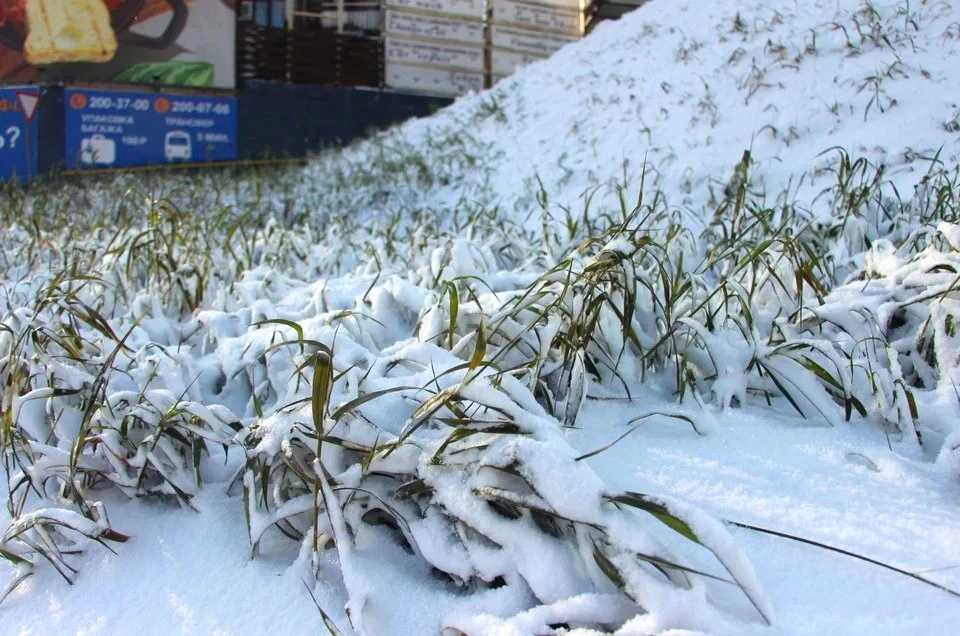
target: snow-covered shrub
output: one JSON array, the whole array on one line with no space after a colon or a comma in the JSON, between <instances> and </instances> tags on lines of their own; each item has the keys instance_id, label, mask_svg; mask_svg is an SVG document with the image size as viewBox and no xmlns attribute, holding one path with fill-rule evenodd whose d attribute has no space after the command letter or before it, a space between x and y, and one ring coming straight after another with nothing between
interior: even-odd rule
<instances>
[{"instance_id":1,"label":"snow-covered shrub","mask_svg":"<svg viewBox=\"0 0 960 636\"><path fill-rule=\"evenodd\" d=\"M353 628L362 633L368 591L353 552L376 549L376 543L364 539L369 533L384 532L463 591L500 587L531 605L555 606L552 623L613 630L640 613L651 613L665 626L706 627L700 621L711 612L701 566L670 545L678 541L698 544L715 554L766 621L773 615L752 569L721 524L679 502L606 488L561 436L561 425L537 404L526 385L483 362L486 343L481 338L469 364L432 345L412 344L365 370L356 386L333 379L350 375L326 350L315 354L311 404L281 410L252 427L244 483L244 496L254 550L267 529L275 526L287 536L300 537L314 556L331 541L336 547L349 598L348 610ZM596 607L585 621L577 611L567 613L561 604L584 595L593 595ZM386 409L375 404L385 398L392 402Z\"/></svg>"},{"instance_id":2,"label":"snow-covered shrub","mask_svg":"<svg viewBox=\"0 0 960 636\"><path fill-rule=\"evenodd\" d=\"M680 405L665 414L708 434L710 400L727 409L758 400L833 423L863 417L909 439L944 441L945 467L956 439L948 419L924 419L925 393L957 376L955 180L948 171L931 171L910 198L898 199L866 163L846 159L836 186L822 194L835 214L813 217L799 201L769 206L752 187L747 154L710 224L695 231L661 194L642 192L633 207L620 184L614 187L619 208L596 207L586 195L583 213L553 219L546 190L537 195L541 223L521 223L498 207L464 202L443 210L404 208L378 218L321 211L311 218L283 210L284 179L221 184L200 177L196 187L149 196L118 193L125 180L82 195L70 187L48 196L55 224L22 223L9 208L4 266L6 305L0 332L4 461L12 495L7 505L15 522L60 507L109 530L98 508L101 488L189 503L200 487L207 454L245 445L246 464L240 472L254 549L274 530L302 542L305 556L335 545L351 599L351 619L361 628L367 589L359 566L389 538L463 594L501 586L525 611L510 619L611 629L636 622L640 607L657 627L706 627L720 609L706 593L715 572L696 544L713 552L764 616L771 615L751 571L722 529L676 501L606 488L563 437L563 426L576 426L585 399L630 400L641 382L675 396ZM70 565L16 527L1 548L25 572L51 554L64 573ZM109 532L56 532L39 525L62 555L83 548L77 537L110 538ZM85 218L74 205L105 205L112 191L117 203L112 219ZM449 628L480 629L471 617L449 616ZM549 570L541 563L543 550L553 555ZM655 414L642 410L630 425ZM19 209L40 203L24 197Z\"/></svg>"}]
</instances>

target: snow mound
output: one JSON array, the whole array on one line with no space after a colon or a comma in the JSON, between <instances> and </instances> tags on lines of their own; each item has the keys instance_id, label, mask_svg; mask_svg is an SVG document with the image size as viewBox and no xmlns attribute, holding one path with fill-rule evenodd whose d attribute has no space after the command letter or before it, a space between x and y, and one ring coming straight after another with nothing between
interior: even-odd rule
<instances>
[{"instance_id":1,"label":"snow mound","mask_svg":"<svg viewBox=\"0 0 960 636\"><path fill-rule=\"evenodd\" d=\"M887 167L887 177L911 188L927 169L924 161L936 156L951 166L960 154L960 89L953 78L960 50L957 2L822 0L776 3L742 0L654 0L618 21L601 23L589 37L519 71L490 90L464 97L435 116L409 123L372 144L360 144L347 158L360 164L378 165L381 145L394 150L407 146L448 153L463 144L451 177L396 197L412 206L451 207L466 198L529 213L542 186L555 206L581 207L580 197L600 184L636 185L646 168L646 186L667 192L672 205L690 209L701 221L721 198L745 149L752 153L756 186L770 196L813 200L836 156L822 153L833 146ZM322 180L332 165L321 159L311 174Z\"/></svg>"}]
</instances>

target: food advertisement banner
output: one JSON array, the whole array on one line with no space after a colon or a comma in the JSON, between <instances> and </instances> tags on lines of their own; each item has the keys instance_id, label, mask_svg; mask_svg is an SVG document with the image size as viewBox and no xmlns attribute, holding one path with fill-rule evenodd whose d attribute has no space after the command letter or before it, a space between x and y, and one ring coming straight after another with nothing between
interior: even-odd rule
<instances>
[{"instance_id":1,"label":"food advertisement banner","mask_svg":"<svg viewBox=\"0 0 960 636\"><path fill-rule=\"evenodd\" d=\"M23 181L29 180L36 174L37 137L38 133L37 112L41 92L35 87L8 87L0 89L0 180L8 180L15 177Z\"/></svg>"},{"instance_id":2,"label":"food advertisement banner","mask_svg":"<svg viewBox=\"0 0 960 636\"><path fill-rule=\"evenodd\" d=\"M136 83L156 85L233 88L235 81L235 0L0 0L0 81L13 82L74 81Z\"/></svg>"},{"instance_id":3,"label":"food advertisement banner","mask_svg":"<svg viewBox=\"0 0 960 636\"><path fill-rule=\"evenodd\" d=\"M237 102L235 98L98 90L66 90L65 95L65 162L67 168L116 168L179 162L188 163L234 160L237 156Z\"/></svg>"}]
</instances>

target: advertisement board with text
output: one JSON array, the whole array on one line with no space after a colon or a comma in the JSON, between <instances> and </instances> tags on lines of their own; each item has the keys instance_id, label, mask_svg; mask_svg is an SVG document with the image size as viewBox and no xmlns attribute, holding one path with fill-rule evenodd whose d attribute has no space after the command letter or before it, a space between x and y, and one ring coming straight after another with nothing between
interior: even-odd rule
<instances>
[{"instance_id":1,"label":"advertisement board with text","mask_svg":"<svg viewBox=\"0 0 960 636\"><path fill-rule=\"evenodd\" d=\"M234 160L237 156L237 102L236 98L121 91L71 89L65 92L65 163L67 168L117 168L178 162L189 163Z\"/></svg>"},{"instance_id":2,"label":"advertisement board with text","mask_svg":"<svg viewBox=\"0 0 960 636\"><path fill-rule=\"evenodd\" d=\"M37 112L41 96L38 87L0 87L0 180L9 180L15 178L24 181L31 179L36 173L38 123Z\"/></svg>"},{"instance_id":3,"label":"advertisement board with text","mask_svg":"<svg viewBox=\"0 0 960 636\"><path fill-rule=\"evenodd\" d=\"M0 82L33 82L73 81L148 84L153 85L232 88L235 83L235 0L0 0Z\"/></svg>"}]
</instances>

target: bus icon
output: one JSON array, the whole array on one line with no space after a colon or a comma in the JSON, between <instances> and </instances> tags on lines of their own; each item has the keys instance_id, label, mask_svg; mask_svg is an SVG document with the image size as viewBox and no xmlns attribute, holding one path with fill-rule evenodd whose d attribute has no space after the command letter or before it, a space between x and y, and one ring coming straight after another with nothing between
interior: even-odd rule
<instances>
[{"instance_id":1,"label":"bus icon","mask_svg":"<svg viewBox=\"0 0 960 636\"><path fill-rule=\"evenodd\" d=\"M192 142L189 133L182 131L170 131L165 135L164 146L165 157L167 161L182 160L190 160L192 156Z\"/></svg>"}]
</instances>

